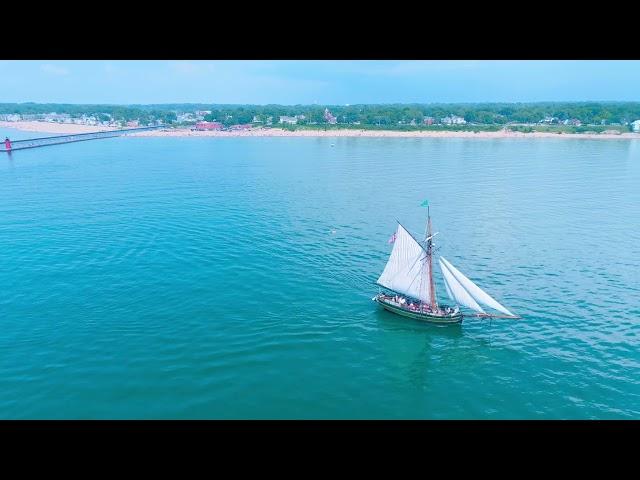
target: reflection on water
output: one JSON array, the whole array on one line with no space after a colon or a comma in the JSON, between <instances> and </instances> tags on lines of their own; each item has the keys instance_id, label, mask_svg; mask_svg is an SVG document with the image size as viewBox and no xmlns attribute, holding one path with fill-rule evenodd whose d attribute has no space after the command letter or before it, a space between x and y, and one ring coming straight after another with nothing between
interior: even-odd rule
<instances>
[{"instance_id":1,"label":"reflection on water","mask_svg":"<svg viewBox=\"0 0 640 480\"><path fill-rule=\"evenodd\" d=\"M457 348L464 336L464 327L460 324L446 326L431 324L414 319L402 317L389 312L376 305L375 319L379 327L381 346L388 364L398 373L397 380L411 385L415 388L427 388L429 383L429 370L435 359L440 357L442 348Z\"/></svg>"},{"instance_id":2,"label":"reflection on water","mask_svg":"<svg viewBox=\"0 0 640 480\"><path fill-rule=\"evenodd\" d=\"M459 324L445 325L440 325L394 314L380 307L376 303L371 303L376 308L376 320L381 327L386 330L408 332L412 334L420 334L432 336L441 336L447 338L459 338L463 336L463 326L464 322Z\"/></svg>"},{"instance_id":3,"label":"reflection on water","mask_svg":"<svg viewBox=\"0 0 640 480\"><path fill-rule=\"evenodd\" d=\"M8 164L11 170L13 169L14 165L13 152L11 151L9 151L5 153L4 154L8 160Z\"/></svg>"}]
</instances>

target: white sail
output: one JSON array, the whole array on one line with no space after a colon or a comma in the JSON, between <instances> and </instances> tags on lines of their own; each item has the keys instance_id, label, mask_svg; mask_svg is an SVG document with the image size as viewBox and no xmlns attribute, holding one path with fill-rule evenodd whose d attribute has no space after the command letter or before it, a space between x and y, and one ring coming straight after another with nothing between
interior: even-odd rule
<instances>
[{"instance_id":1,"label":"white sail","mask_svg":"<svg viewBox=\"0 0 640 480\"><path fill-rule=\"evenodd\" d=\"M459 304L472 309L480 313L485 313L484 311L476 301L449 270L443 262L441 257L439 261L447 289L447 292L452 300Z\"/></svg>"},{"instance_id":2,"label":"white sail","mask_svg":"<svg viewBox=\"0 0 640 480\"><path fill-rule=\"evenodd\" d=\"M440 257L441 266L442 268L442 261L446 267L452 274L455 278L477 302L511 316L516 316L490 296L465 276L443 257Z\"/></svg>"},{"instance_id":3,"label":"white sail","mask_svg":"<svg viewBox=\"0 0 640 480\"><path fill-rule=\"evenodd\" d=\"M455 301L455 299L449 287L449 286L445 280L445 286L448 297L452 300Z\"/></svg>"},{"instance_id":4,"label":"white sail","mask_svg":"<svg viewBox=\"0 0 640 480\"><path fill-rule=\"evenodd\" d=\"M387 263L377 283L382 286L411 297L430 303L429 267L425 250L409 233L403 226L399 223L393 248Z\"/></svg>"}]
</instances>

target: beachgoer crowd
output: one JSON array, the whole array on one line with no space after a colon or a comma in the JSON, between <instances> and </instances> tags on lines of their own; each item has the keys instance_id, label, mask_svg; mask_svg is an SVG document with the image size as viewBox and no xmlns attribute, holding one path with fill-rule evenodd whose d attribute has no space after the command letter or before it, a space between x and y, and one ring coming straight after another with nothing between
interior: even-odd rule
<instances>
[{"instance_id":1,"label":"beachgoer crowd","mask_svg":"<svg viewBox=\"0 0 640 480\"><path fill-rule=\"evenodd\" d=\"M459 311L459 307L442 306L435 310L428 304L409 299L401 295L389 295L381 292L378 297L381 300L388 303L392 302L396 304L401 308L418 313L426 313L451 315L455 314Z\"/></svg>"}]
</instances>

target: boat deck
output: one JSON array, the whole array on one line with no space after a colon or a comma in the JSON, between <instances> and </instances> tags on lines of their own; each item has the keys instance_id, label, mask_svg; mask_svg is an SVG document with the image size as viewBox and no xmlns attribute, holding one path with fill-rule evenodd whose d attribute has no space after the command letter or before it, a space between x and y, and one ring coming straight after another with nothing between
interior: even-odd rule
<instances>
[{"instance_id":1,"label":"boat deck","mask_svg":"<svg viewBox=\"0 0 640 480\"><path fill-rule=\"evenodd\" d=\"M432 323L448 324L461 323L463 316L461 312L452 310L443 312L435 312L423 305L422 310L420 307L412 308L412 302L404 303L397 301L392 296L378 295L373 299L384 308L389 311L410 318L426 321Z\"/></svg>"}]
</instances>

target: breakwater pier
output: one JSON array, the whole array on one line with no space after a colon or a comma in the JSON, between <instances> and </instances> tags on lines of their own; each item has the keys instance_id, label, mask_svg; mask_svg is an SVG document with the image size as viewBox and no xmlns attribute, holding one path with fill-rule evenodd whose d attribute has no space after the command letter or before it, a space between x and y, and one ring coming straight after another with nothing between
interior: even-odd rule
<instances>
[{"instance_id":1,"label":"breakwater pier","mask_svg":"<svg viewBox=\"0 0 640 480\"><path fill-rule=\"evenodd\" d=\"M31 148L58 145L82 141L94 140L115 137L143 131L155 130L167 127L161 126L154 126L152 127L144 127L106 131L78 134L60 135L11 141L11 147L9 150L4 142L0 142L0 152L6 152Z\"/></svg>"}]
</instances>

